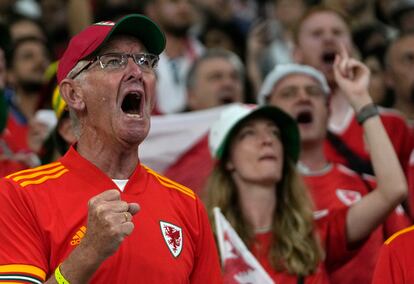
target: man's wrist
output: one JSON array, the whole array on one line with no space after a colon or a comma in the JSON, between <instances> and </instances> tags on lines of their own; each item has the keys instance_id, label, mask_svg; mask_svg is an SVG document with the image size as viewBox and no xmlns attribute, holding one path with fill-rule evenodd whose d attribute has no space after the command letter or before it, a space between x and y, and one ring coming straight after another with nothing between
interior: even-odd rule
<instances>
[{"instance_id":1,"label":"man's wrist","mask_svg":"<svg viewBox=\"0 0 414 284\"><path fill-rule=\"evenodd\" d=\"M368 119L372 117L380 115L377 107L374 103L371 103L366 105L360 109L356 116L356 118L359 124L361 125Z\"/></svg>"},{"instance_id":2,"label":"man's wrist","mask_svg":"<svg viewBox=\"0 0 414 284\"><path fill-rule=\"evenodd\" d=\"M61 272L60 268L61 266L61 265L60 263L56 269L55 270L55 274L54 272L55 279L58 284L70 284L70 282L65 278Z\"/></svg>"}]
</instances>

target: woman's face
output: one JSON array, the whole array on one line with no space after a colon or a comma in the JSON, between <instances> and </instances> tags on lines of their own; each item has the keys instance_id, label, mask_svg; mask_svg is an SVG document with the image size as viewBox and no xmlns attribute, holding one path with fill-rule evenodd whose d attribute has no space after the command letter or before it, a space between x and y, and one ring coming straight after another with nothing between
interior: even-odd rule
<instances>
[{"instance_id":1,"label":"woman's face","mask_svg":"<svg viewBox=\"0 0 414 284\"><path fill-rule=\"evenodd\" d=\"M283 146L280 139L280 130L272 120L265 118L253 118L243 123L243 124L231 141L230 146L229 159L225 167L231 172L236 182L251 183L266 185L274 185L279 182L282 176L284 154L283 151Z\"/></svg>"}]
</instances>

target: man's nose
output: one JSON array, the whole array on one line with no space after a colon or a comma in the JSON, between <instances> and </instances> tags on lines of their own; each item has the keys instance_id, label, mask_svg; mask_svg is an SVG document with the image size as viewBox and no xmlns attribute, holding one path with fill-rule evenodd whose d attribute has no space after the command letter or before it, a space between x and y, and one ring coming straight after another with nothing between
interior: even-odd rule
<instances>
[{"instance_id":1,"label":"man's nose","mask_svg":"<svg viewBox=\"0 0 414 284\"><path fill-rule=\"evenodd\" d=\"M336 38L335 34L333 32L329 31L325 31L323 34L323 39L324 41L329 43L336 44L337 39Z\"/></svg>"},{"instance_id":2,"label":"man's nose","mask_svg":"<svg viewBox=\"0 0 414 284\"><path fill-rule=\"evenodd\" d=\"M299 87L297 93L298 91L298 95L297 96L299 100L303 101L307 101L311 98L310 97L308 93L305 88L301 87Z\"/></svg>"},{"instance_id":3,"label":"man's nose","mask_svg":"<svg viewBox=\"0 0 414 284\"><path fill-rule=\"evenodd\" d=\"M142 79L143 73L140 66L136 63L132 57L128 57L127 62L126 68L126 72L128 72L129 77L138 78L138 79Z\"/></svg>"}]
</instances>

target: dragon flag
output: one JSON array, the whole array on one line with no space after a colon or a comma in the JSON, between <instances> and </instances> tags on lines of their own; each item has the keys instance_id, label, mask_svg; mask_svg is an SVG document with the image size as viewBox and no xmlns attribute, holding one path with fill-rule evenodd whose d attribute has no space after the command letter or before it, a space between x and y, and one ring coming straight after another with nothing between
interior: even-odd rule
<instances>
[{"instance_id":1,"label":"dragon flag","mask_svg":"<svg viewBox=\"0 0 414 284\"><path fill-rule=\"evenodd\" d=\"M257 260L251 253L217 206L213 209L215 221L218 243L223 269L223 282L226 284L251 284L255 283L266 284L275 284L274 282Z\"/></svg>"}]
</instances>

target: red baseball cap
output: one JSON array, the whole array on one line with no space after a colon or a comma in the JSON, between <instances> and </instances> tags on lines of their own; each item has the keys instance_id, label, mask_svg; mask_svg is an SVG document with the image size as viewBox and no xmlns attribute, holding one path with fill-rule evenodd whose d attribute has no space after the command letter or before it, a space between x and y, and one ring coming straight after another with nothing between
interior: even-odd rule
<instances>
[{"instance_id":1,"label":"red baseball cap","mask_svg":"<svg viewBox=\"0 0 414 284\"><path fill-rule=\"evenodd\" d=\"M91 25L73 37L70 41L68 47L59 61L57 76L58 84L62 81L80 60L84 59L89 56L98 51L101 46L113 36L119 34L131 35L139 39L146 48L148 52L158 55L164 50L166 42L164 34L158 26L151 20L147 17L139 14L132 14L124 17L115 23L110 21L100 22Z\"/></svg>"}]
</instances>

